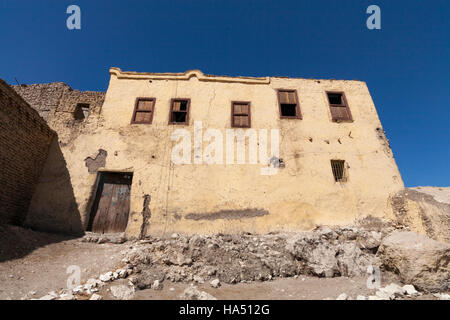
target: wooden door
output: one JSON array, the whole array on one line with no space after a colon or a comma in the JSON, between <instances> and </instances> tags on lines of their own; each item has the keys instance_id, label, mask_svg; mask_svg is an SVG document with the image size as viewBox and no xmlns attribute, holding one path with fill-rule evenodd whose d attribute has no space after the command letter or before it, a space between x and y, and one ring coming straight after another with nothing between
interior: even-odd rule
<instances>
[{"instance_id":1,"label":"wooden door","mask_svg":"<svg viewBox=\"0 0 450 320\"><path fill-rule=\"evenodd\" d=\"M124 174L104 173L100 179L96 213L95 214L92 224L92 231L98 233L113 233L124 232L126 228L129 214L130 202L131 176Z\"/></svg>"}]
</instances>

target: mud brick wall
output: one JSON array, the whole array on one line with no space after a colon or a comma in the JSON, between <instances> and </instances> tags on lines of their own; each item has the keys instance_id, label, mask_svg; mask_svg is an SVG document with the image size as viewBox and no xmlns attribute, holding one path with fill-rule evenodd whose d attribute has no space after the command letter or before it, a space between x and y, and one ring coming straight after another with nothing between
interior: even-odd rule
<instances>
[{"instance_id":1,"label":"mud brick wall","mask_svg":"<svg viewBox=\"0 0 450 320\"><path fill-rule=\"evenodd\" d=\"M51 129L57 132L60 144L66 144L73 140L82 132L95 130L99 122L99 117L105 97L104 92L74 90L66 84L61 82L55 82L53 83L12 86L15 91L38 112L47 122ZM89 114L85 119L81 120L75 119L75 113L78 104L85 104L89 105Z\"/></svg>"},{"instance_id":2,"label":"mud brick wall","mask_svg":"<svg viewBox=\"0 0 450 320\"><path fill-rule=\"evenodd\" d=\"M51 112L57 108L63 96L64 92L71 90L71 89L68 85L61 82L53 82L55 83L41 84L36 84L15 86L11 86L18 94L38 112L40 116L44 118L47 121Z\"/></svg>"},{"instance_id":3,"label":"mud brick wall","mask_svg":"<svg viewBox=\"0 0 450 320\"><path fill-rule=\"evenodd\" d=\"M10 87L7 83L0 79L0 222L5 223L20 224L24 222L30 201L48 154L50 143L55 134L48 126L43 118Z\"/></svg>"}]
</instances>

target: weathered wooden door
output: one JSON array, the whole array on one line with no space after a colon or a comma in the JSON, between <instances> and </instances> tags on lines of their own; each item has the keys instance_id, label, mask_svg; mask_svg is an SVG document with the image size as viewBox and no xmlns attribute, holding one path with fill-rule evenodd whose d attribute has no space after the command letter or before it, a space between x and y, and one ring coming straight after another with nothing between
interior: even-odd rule
<instances>
[{"instance_id":1,"label":"weathered wooden door","mask_svg":"<svg viewBox=\"0 0 450 320\"><path fill-rule=\"evenodd\" d=\"M91 231L98 233L113 233L124 232L126 228L129 214L130 202L131 177L129 174L117 173L102 173L99 183L99 188L96 201L96 212L92 224Z\"/></svg>"}]
</instances>

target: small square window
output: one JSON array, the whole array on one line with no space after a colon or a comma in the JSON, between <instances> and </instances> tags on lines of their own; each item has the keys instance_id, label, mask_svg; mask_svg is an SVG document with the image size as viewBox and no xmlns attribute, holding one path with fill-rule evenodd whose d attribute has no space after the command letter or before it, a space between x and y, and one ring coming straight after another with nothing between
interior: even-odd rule
<instances>
[{"instance_id":1,"label":"small square window","mask_svg":"<svg viewBox=\"0 0 450 320\"><path fill-rule=\"evenodd\" d=\"M190 99L172 99L171 105L170 112L169 124L188 124L189 122Z\"/></svg>"},{"instance_id":2,"label":"small square window","mask_svg":"<svg viewBox=\"0 0 450 320\"><path fill-rule=\"evenodd\" d=\"M251 127L250 110L250 102L232 102L232 127L245 128L249 128Z\"/></svg>"},{"instance_id":3,"label":"small square window","mask_svg":"<svg viewBox=\"0 0 450 320\"><path fill-rule=\"evenodd\" d=\"M154 107L156 99L154 98L138 98L136 99L135 108L131 123L134 124L151 124L152 122L154 111Z\"/></svg>"},{"instance_id":4,"label":"small square window","mask_svg":"<svg viewBox=\"0 0 450 320\"><path fill-rule=\"evenodd\" d=\"M348 121L352 121L352 116L345 97L344 93L340 92L327 92L328 101L329 101L330 110L332 118L332 121L337 122Z\"/></svg>"},{"instance_id":5,"label":"small square window","mask_svg":"<svg viewBox=\"0 0 450 320\"><path fill-rule=\"evenodd\" d=\"M337 182L346 182L347 180L347 173L345 167L345 161L343 160L331 160L331 164L332 172L336 183Z\"/></svg>"},{"instance_id":6,"label":"small square window","mask_svg":"<svg viewBox=\"0 0 450 320\"><path fill-rule=\"evenodd\" d=\"M280 118L292 118L301 119L302 117L300 109L296 90L277 90L280 113Z\"/></svg>"},{"instance_id":7,"label":"small square window","mask_svg":"<svg viewBox=\"0 0 450 320\"><path fill-rule=\"evenodd\" d=\"M73 116L75 120L79 120L81 121L88 117L90 105L88 104L82 103L78 103L76 106Z\"/></svg>"}]
</instances>

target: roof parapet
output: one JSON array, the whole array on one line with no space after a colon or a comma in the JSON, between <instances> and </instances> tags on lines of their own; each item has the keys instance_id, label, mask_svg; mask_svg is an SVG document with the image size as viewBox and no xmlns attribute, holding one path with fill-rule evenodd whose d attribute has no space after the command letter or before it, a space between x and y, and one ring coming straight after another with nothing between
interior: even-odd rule
<instances>
[{"instance_id":1,"label":"roof parapet","mask_svg":"<svg viewBox=\"0 0 450 320\"><path fill-rule=\"evenodd\" d=\"M205 75L202 71L198 70L189 70L183 73L143 73L137 72L123 71L119 68L111 67L110 72L111 75L115 75L118 79L155 80L188 80L193 77L196 77L199 81L220 82L236 83L259 84L269 84L272 79L269 77L244 77L240 76L236 77L227 76L223 76Z\"/></svg>"}]
</instances>

